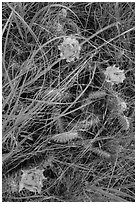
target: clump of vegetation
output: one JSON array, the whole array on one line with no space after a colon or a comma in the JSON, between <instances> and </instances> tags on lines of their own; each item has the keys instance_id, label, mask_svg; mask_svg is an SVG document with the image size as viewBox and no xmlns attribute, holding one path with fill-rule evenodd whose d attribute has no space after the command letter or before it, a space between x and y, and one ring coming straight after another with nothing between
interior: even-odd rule
<instances>
[{"instance_id":1,"label":"clump of vegetation","mask_svg":"<svg viewBox=\"0 0 137 204\"><path fill-rule=\"evenodd\" d=\"M3 201L26 202L101 202L135 202L135 177L134 144L135 120L134 116L135 104L135 25L135 4L130 2L61 2L57 3L47 2L3 2L2 7L2 21L3 25L2 46L2 121L3 135L2 139L3 167ZM38 169L42 174L43 178L38 189L20 187L23 172L30 172L31 169ZM31 183L33 179L31 174Z\"/></svg>"}]
</instances>

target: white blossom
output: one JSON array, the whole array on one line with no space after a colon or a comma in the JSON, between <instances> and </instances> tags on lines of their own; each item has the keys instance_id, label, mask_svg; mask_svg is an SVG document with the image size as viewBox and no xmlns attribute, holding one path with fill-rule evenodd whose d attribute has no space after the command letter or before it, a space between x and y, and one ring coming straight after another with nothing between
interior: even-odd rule
<instances>
[{"instance_id":1,"label":"white blossom","mask_svg":"<svg viewBox=\"0 0 137 204\"><path fill-rule=\"evenodd\" d=\"M79 59L80 49L81 51L81 46L79 44L78 39L77 41L75 37L71 35L72 36L66 37L64 37L64 40L62 44L58 46L58 49L61 51L60 56L62 59L66 59L67 62L70 62L75 60L75 58Z\"/></svg>"},{"instance_id":2,"label":"white blossom","mask_svg":"<svg viewBox=\"0 0 137 204\"><path fill-rule=\"evenodd\" d=\"M30 169L32 170L27 170L23 171L23 173L19 186L19 192L24 188L32 192L37 193L35 192L41 193L41 189L43 185L42 180L45 178L43 174L43 170L35 169Z\"/></svg>"},{"instance_id":3,"label":"white blossom","mask_svg":"<svg viewBox=\"0 0 137 204\"><path fill-rule=\"evenodd\" d=\"M125 101L121 99L118 99L118 103L119 109L120 112L124 112L127 108L127 105Z\"/></svg>"},{"instance_id":4,"label":"white blossom","mask_svg":"<svg viewBox=\"0 0 137 204\"><path fill-rule=\"evenodd\" d=\"M63 8L62 7L61 13L64 18L67 16L67 10Z\"/></svg>"},{"instance_id":5,"label":"white blossom","mask_svg":"<svg viewBox=\"0 0 137 204\"><path fill-rule=\"evenodd\" d=\"M124 83L122 82L126 79L125 75L124 70L120 70L119 67L117 67L114 65L112 66L107 67L106 71L104 73L106 77L106 81L109 82L111 82L113 84Z\"/></svg>"}]
</instances>

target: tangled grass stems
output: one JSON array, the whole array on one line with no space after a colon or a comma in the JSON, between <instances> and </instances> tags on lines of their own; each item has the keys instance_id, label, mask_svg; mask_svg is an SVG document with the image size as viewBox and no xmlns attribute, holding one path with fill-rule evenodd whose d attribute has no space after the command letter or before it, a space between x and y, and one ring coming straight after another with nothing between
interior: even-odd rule
<instances>
[{"instance_id":1,"label":"tangled grass stems","mask_svg":"<svg viewBox=\"0 0 137 204\"><path fill-rule=\"evenodd\" d=\"M10 201L57 201L96 202L100 201L105 202L134 202L134 131L135 127L134 110L134 38L135 38L134 31L134 3L121 3L99 2L90 3L86 2L56 3L39 3L18 2L16 3L3 3L3 76L2 80L3 96L3 137L2 141L3 159L3 174L7 180L13 180L13 188L11 188L8 182L4 182L8 191L3 190L3 200ZM40 195L32 196L28 190L24 189L20 192L13 193L16 182L20 183L20 179L21 170L30 169L35 166L39 169L45 169L44 173L48 180L44 184ZM58 46L62 44L62 39L70 37L75 37L77 44L82 47L76 61L67 62L67 57L61 60ZM115 65L123 70L126 78L123 83L115 84L107 83L104 72L107 68ZM71 57L74 59L75 55Z\"/></svg>"}]
</instances>

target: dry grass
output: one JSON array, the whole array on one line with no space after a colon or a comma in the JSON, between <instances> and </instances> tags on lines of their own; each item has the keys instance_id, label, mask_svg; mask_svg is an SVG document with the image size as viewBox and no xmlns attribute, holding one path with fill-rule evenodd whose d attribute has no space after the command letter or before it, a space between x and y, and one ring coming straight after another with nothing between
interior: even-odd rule
<instances>
[{"instance_id":1,"label":"dry grass","mask_svg":"<svg viewBox=\"0 0 137 204\"><path fill-rule=\"evenodd\" d=\"M3 116L2 120L3 124L3 136L2 140L3 156L3 201L9 201L20 202L24 201L49 202L65 202L69 201L74 202L133 202L135 198L134 169L134 142L135 120L134 115L135 103L134 99L135 95L135 67L134 63L135 45L135 7L134 3L100 3L71 3L28 3L18 2L16 3L3 3L2 9L3 21L2 54L2 60ZM47 179L43 184L42 193L35 195L25 189L19 193L18 187L21 177L21 169L28 169L34 167L45 168L45 175ZM71 34L75 35L81 46L81 50L79 59L68 63L60 58L58 47L63 40L63 36L68 36ZM112 86L105 81L104 72L108 66L115 64L125 71L126 79L123 83ZM126 104L126 109L121 108L120 100Z\"/></svg>"}]
</instances>

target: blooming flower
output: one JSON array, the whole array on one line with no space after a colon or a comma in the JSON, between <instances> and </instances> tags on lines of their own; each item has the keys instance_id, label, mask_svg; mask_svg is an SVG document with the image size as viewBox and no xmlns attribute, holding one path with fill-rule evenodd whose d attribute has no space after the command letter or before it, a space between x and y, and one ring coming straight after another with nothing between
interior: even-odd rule
<instances>
[{"instance_id":1,"label":"blooming flower","mask_svg":"<svg viewBox=\"0 0 137 204\"><path fill-rule=\"evenodd\" d=\"M66 59L67 62L70 62L75 60L75 58L79 59L80 49L81 51L81 46L80 46L78 41L76 40L74 36L70 35L72 36L66 37L64 37L64 39L63 43L59 46L58 45L58 49L61 51L60 55L62 59Z\"/></svg>"},{"instance_id":2,"label":"blooming flower","mask_svg":"<svg viewBox=\"0 0 137 204\"><path fill-rule=\"evenodd\" d=\"M118 66L117 68L114 64L113 66L107 67L106 71L104 73L106 76L106 80L107 82L111 82L113 84L123 83L123 79L124 81L126 77L125 78L124 70L120 70Z\"/></svg>"},{"instance_id":3,"label":"blooming flower","mask_svg":"<svg viewBox=\"0 0 137 204\"><path fill-rule=\"evenodd\" d=\"M57 32L63 32L63 26L59 23L57 23L56 28L57 28Z\"/></svg>"},{"instance_id":4,"label":"blooming flower","mask_svg":"<svg viewBox=\"0 0 137 204\"><path fill-rule=\"evenodd\" d=\"M119 111L119 112L123 113L127 108L127 104L126 103L121 97L117 96L118 105Z\"/></svg>"},{"instance_id":5,"label":"blooming flower","mask_svg":"<svg viewBox=\"0 0 137 204\"><path fill-rule=\"evenodd\" d=\"M23 173L19 186L19 192L24 188L25 188L30 191L33 192L34 192L37 193L35 192L41 193L41 189L43 185L42 181L45 177L44 178L43 171L45 170L34 169L30 169L32 170L27 170L23 171Z\"/></svg>"},{"instance_id":6,"label":"blooming flower","mask_svg":"<svg viewBox=\"0 0 137 204\"><path fill-rule=\"evenodd\" d=\"M61 13L64 18L67 16L67 10L63 8L62 7Z\"/></svg>"}]
</instances>

